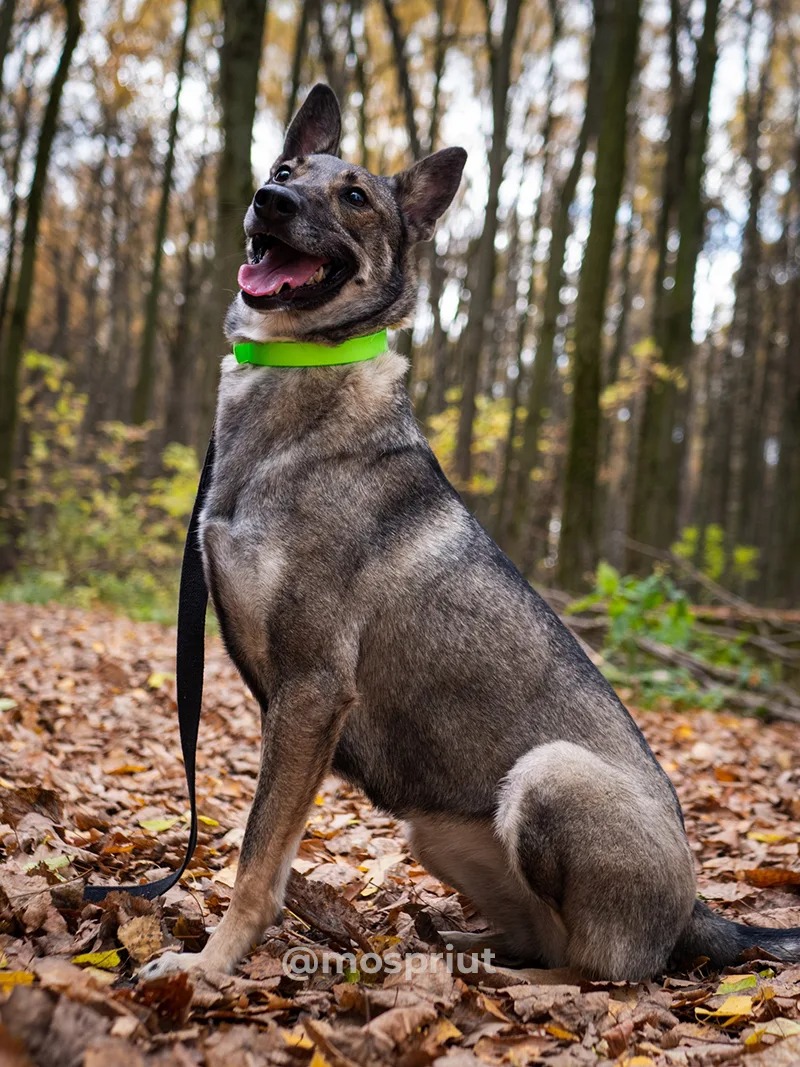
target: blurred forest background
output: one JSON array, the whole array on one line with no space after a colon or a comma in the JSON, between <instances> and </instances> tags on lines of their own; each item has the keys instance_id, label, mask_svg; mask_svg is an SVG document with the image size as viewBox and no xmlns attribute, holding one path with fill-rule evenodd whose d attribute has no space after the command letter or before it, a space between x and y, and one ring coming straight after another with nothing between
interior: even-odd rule
<instances>
[{"instance_id":1,"label":"blurred forest background","mask_svg":"<svg viewBox=\"0 0 800 1067\"><path fill-rule=\"evenodd\" d=\"M685 598L792 607L800 598L800 14L793 0L464 0L107 0L4 0L0 13L2 272L0 283L0 594L18 599L108 601L134 614L172 617L181 541L212 419L223 315L243 256L242 213L281 144L282 130L310 85L325 79L339 95L345 116L344 156L386 174L443 145L462 144L470 152L465 181L434 242L420 251L422 281L415 326L395 341L409 355L416 411L446 469L479 517L529 577L547 586L619 599L617 614L661 604L675 627L685 618Z\"/></svg>"}]
</instances>

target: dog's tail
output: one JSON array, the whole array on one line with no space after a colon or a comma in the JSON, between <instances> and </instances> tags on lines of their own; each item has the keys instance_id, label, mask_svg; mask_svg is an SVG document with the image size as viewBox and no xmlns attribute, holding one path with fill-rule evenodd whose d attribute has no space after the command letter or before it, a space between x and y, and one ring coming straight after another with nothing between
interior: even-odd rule
<instances>
[{"instance_id":1,"label":"dog's tail","mask_svg":"<svg viewBox=\"0 0 800 1067\"><path fill-rule=\"evenodd\" d=\"M716 913L701 901L696 900L688 926L679 939L674 951L672 961L676 967L687 966L699 957L707 957L713 967L720 968L739 962L744 951L755 948L766 950L770 955L784 962L800 962L800 927L778 929L747 925L731 921Z\"/></svg>"}]
</instances>

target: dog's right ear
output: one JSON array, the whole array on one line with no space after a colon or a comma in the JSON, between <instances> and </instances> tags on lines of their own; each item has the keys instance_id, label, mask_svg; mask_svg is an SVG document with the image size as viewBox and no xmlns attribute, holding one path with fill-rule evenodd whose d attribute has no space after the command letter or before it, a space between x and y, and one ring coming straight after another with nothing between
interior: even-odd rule
<instances>
[{"instance_id":1,"label":"dog's right ear","mask_svg":"<svg viewBox=\"0 0 800 1067\"><path fill-rule=\"evenodd\" d=\"M446 148L426 157L391 179L395 197L405 217L414 242L431 239L437 221L451 203L458 188L467 156L464 148Z\"/></svg>"},{"instance_id":2,"label":"dog's right ear","mask_svg":"<svg viewBox=\"0 0 800 1067\"><path fill-rule=\"evenodd\" d=\"M341 136L341 112L336 96L329 86L319 83L312 88L300 109L292 121L286 134L282 153L278 161L316 154L337 155Z\"/></svg>"}]
</instances>

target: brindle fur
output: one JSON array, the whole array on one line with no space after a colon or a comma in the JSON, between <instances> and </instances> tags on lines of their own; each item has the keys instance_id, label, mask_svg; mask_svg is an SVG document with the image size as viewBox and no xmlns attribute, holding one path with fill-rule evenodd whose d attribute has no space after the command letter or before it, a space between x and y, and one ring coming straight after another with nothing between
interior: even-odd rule
<instances>
[{"instance_id":1,"label":"brindle fur","mask_svg":"<svg viewBox=\"0 0 800 1067\"><path fill-rule=\"evenodd\" d=\"M271 369L223 361L216 427L217 457L201 533L207 580L229 653L263 709L261 767L230 908L201 954L165 955L144 970L147 976L193 967L231 971L280 913L285 883L315 792L331 769L361 788L376 805L409 822L412 844L429 869L476 901L494 930L478 940L448 932L458 947L487 942L503 956L550 966L574 965L592 978L641 980L701 952L722 965L756 942L785 958L798 957L798 931L766 931L730 924L696 902L693 865L675 792L625 708L574 638L465 508L416 424L403 382L406 361L389 352L369 363L309 369ZM378 178L337 158L339 109L330 90L317 86L291 126L280 162L292 163L291 189L302 209L275 232L297 249L352 261L353 273L340 290L299 310L287 301L235 298L226 323L232 340L286 337L334 343L404 321L415 302L414 242L427 238L456 191L465 157L460 149L439 153L394 179ZM356 211L341 201L342 188L352 183L366 190L370 207ZM259 227L252 206L245 222L251 236Z\"/></svg>"}]
</instances>

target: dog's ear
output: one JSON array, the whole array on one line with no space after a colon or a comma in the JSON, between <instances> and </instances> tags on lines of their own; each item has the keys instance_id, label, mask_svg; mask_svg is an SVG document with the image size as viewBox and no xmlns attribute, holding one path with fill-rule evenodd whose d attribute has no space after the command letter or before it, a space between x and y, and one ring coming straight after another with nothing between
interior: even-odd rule
<instances>
[{"instance_id":1,"label":"dog's ear","mask_svg":"<svg viewBox=\"0 0 800 1067\"><path fill-rule=\"evenodd\" d=\"M290 125L285 137L284 147L279 161L316 154L337 155L341 136L341 112L336 96L329 86L319 83L312 88Z\"/></svg>"},{"instance_id":2,"label":"dog's ear","mask_svg":"<svg viewBox=\"0 0 800 1067\"><path fill-rule=\"evenodd\" d=\"M436 222L451 203L458 188L467 156L463 148L446 148L426 157L391 179L395 197L406 219L414 241L423 241L431 238Z\"/></svg>"}]
</instances>

